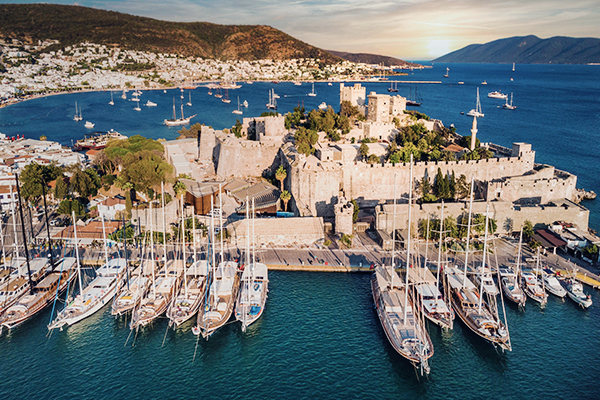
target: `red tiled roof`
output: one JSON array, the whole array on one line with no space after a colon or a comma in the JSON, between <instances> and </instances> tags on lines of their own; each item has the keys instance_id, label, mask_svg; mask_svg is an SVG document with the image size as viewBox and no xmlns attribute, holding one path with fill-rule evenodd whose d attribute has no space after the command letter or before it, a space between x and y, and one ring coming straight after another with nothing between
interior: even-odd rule
<instances>
[{"instance_id":1,"label":"red tiled roof","mask_svg":"<svg viewBox=\"0 0 600 400\"><path fill-rule=\"evenodd\" d=\"M126 201L125 200L112 197L106 199L99 204L109 207L119 204L125 205L126 203Z\"/></svg>"}]
</instances>

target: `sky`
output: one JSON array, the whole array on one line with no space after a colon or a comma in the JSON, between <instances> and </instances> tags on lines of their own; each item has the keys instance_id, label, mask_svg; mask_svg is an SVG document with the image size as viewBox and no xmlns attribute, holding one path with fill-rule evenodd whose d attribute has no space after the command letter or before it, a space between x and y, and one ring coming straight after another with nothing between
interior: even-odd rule
<instances>
[{"instance_id":1,"label":"sky","mask_svg":"<svg viewBox=\"0 0 600 400\"><path fill-rule=\"evenodd\" d=\"M202 21L223 24L253 24L269 25L305 42L323 49L353 52L363 52L397 57L407 60L429 60L474 43L480 44L505 37L535 35L541 38L556 36L587 37L600 37L600 0L349 0L122 0L89 0L67 1L57 0L50 3L78 5L122 12L164 20L185 22ZM0 3L39 3L41 0L1 0Z\"/></svg>"}]
</instances>

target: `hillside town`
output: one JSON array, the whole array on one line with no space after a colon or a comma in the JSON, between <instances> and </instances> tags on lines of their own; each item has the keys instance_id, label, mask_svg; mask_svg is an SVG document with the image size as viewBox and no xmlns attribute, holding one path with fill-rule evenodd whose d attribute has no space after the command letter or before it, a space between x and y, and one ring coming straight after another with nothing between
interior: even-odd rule
<instances>
[{"instance_id":1,"label":"hillside town","mask_svg":"<svg viewBox=\"0 0 600 400\"><path fill-rule=\"evenodd\" d=\"M6 104L24 96L57 92L80 90L124 89L129 87L150 89L184 85L195 82L218 81L228 82L264 80L285 80L289 81L362 79L366 74L371 74L382 66L352 63L346 60L336 64L325 64L316 59L262 60L251 61L237 60L222 60L185 57L173 54L160 54L129 50L90 43L82 43L76 46L67 46L63 49L47 51L48 47L56 45L56 41L47 40L36 45L28 45L14 39L9 42L0 39L0 104ZM403 66L388 66L389 71Z\"/></svg>"}]
</instances>

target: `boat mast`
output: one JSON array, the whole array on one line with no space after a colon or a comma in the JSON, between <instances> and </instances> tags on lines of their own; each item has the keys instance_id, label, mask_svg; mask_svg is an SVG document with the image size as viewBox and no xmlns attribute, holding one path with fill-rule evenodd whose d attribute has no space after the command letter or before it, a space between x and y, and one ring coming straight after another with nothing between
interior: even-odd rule
<instances>
[{"instance_id":1,"label":"boat mast","mask_svg":"<svg viewBox=\"0 0 600 400\"><path fill-rule=\"evenodd\" d=\"M19 259L18 242L18 238L16 224L16 216L15 205L15 201L12 190L12 185L10 185L10 189L11 207L13 225L14 239L15 257Z\"/></svg>"},{"instance_id":2,"label":"boat mast","mask_svg":"<svg viewBox=\"0 0 600 400\"><path fill-rule=\"evenodd\" d=\"M155 257L154 253L153 232L153 220L152 205L152 201L149 202L150 220L150 233L151 257L151 261L152 281L152 285L153 299L157 298L156 297L155 274ZM168 276L167 271L167 262L165 258L165 276Z\"/></svg>"},{"instance_id":3,"label":"boat mast","mask_svg":"<svg viewBox=\"0 0 600 400\"><path fill-rule=\"evenodd\" d=\"M72 212L73 226L74 231L75 243L75 249L77 261L77 268L78 278L79 288L80 294L83 290L82 281L80 263L79 253L78 248L78 241L76 227L75 218L75 214L73 210Z\"/></svg>"},{"instance_id":4,"label":"boat mast","mask_svg":"<svg viewBox=\"0 0 600 400\"><path fill-rule=\"evenodd\" d=\"M42 179L41 185L42 189L44 209L45 220L48 239L48 241L50 260L51 268L54 269L54 261L52 251L52 247L50 237L49 224L47 211L46 196L46 184L44 179Z\"/></svg>"},{"instance_id":5,"label":"boat mast","mask_svg":"<svg viewBox=\"0 0 600 400\"><path fill-rule=\"evenodd\" d=\"M175 102L174 97L173 100L173 120L174 122L177 118L176 117Z\"/></svg>"},{"instance_id":6,"label":"boat mast","mask_svg":"<svg viewBox=\"0 0 600 400\"><path fill-rule=\"evenodd\" d=\"M396 245L395 241L396 235L396 207L397 199L396 192L397 174L394 174L394 190L393 194L394 198L393 207L392 235L392 252L391 267L392 269L390 274L391 278L390 287L393 288L394 286L395 265L395 251Z\"/></svg>"},{"instance_id":7,"label":"boat mast","mask_svg":"<svg viewBox=\"0 0 600 400\"><path fill-rule=\"evenodd\" d=\"M428 213L427 218L426 235L425 248L424 267L427 268L428 252L428 246L430 227L430 216Z\"/></svg>"},{"instance_id":8,"label":"boat mast","mask_svg":"<svg viewBox=\"0 0 600 400\"><path fill-rule=\"evenodd\" d=\"M408 218L407 250L406 270L405 283L404 313L403 319L403 323L406 324L407 313L408 309L408 293L409 289L408 286L409 282L408 279L410 264L410 257L411 235L411 208L412 202L413 168L413 156L411 152L410 159L409 188Z\"/></svg>"},{"instance_id":9,"label":"boat mast","mask_svg":"<svg viewBox=\"0 0 600 400\"><path fill-rule=\"evenodd\" d=\"M471 219L473 199L474 183L474 177L472 177L470 195L469 212L468 216L467 237L466 245L465 260L464 272L463 281L463 288L466 286L467 274L468 257L469 251L470 239Z\"/></svg>"},{"instance_id":10,"label":"boat mast","mask_svg":"<svg viewBox=\"0 0 600 400\"><path fill-rule=\"evenodd\" d=\"M19 201L19 210L21 223L24 248L28 273L30 288L30 293L33 294L33 285L30 267L29 252L28 254L27 241L25 232L25 228L22 208L22 204L19 185L18 175L15 173L16 184Z\"/></svg>"},{"instance_id":11,"label":"boat mast","mask_svg":"<svg viewBox=\"0 0 600 400\"><path fill-rule=\"evenodd\" d=\"M213 306L216 306L217 302L216 290L216 270L214 244L214 212L211 212L211 242L213 244L212 249L212 257L213 279L213 284L215 284L213 288ZM214 209L214 200L212 195L211 198L211 211Z\"/></svg>"},{"instance_id":12,"label":"boat mast","mask_svg":"<svg viewBox=\"0 0 600 400\"><path fill-rule=\"evenodd\" d=\"M444 220L443 215L444 217L444 202L442 199L441 208L441 213L439 239L439 247L438 254L437 269L436 286L439 291L439 283L441 264L442 239L443 226Z\"/></svg>"},{"instance_id":13,"label":"boat mast","mask_svg":"<svg viewBox=\"0 0 600 400\"><path fill-rule=\"evenodd\" d=\"M108 253L107 238L105 228L105 226L103 214L104 213L100 212L102 224L103 236L104 240L105 260L105 261L108 266Z\"/></svg>"},{"instance_id":14,"label":"boat mast","mask_svg":"<svg viewBox=\"0 0 600 400\"><path fill-rule=\"evenodd\" d=\"M485 229L484 238L484 242L483 255L481 267L480 272L480 286L479 299L478 312L481 313L483 293L483 278L485 271L486 258L487 250L488 232L489 210L489 202L488 200L486 207Z\"/></svg>"},{"instance_id":15,"label":"boat mast","mask_svg":"<svg viewBox=\"0 0 600 400\"><path fill-rule=\"evenodd\" d=\"M522 237L523 229L521 226L520 232L519 241L517 258L516 263L516 272L517 278L518 278L520 271L521 251Z\"/></svg>"},{"instance_id":16,"label":"boat mast","mask_svg":"<svg viewBox=\"0 0 600 400\"><path fill-rule=\"evenodd\" d=\"M122 218L122 222L123 242L123 248L126 267L126 274L127 274L126 278L127 286L127 290L129 290L129 282L130 278L128 260L127 261L126 232L125 227L124 214L121 214Z\"/></svg>"},{"instance_id":17,"label":"boat mast","mask_svg":"<svg viewBox=\"0 0 600 400\"><path fill-rule=\"evenodd\" d=\"M197 253L196 249L197 241L196 236L195 217L195 213L193 213L192 218L193 239L193 259L195 264L197 260ZM198 266L196 263L195 272L196 277L197 275L198 270Z\"/></svg>"},{"instance_id":18,"label":"boat mast","mask_svg":"<svg viewBox=\"0 0 600 400\"><path fill-rule=\"evenodd\" d=\"M164 262L166 266L167 259L167 255L166 246L167 246L166 239L166 233L165 210L164 189L164 182L161 182L161 200L162 206L163 226L163 242L164 258Z\"/></svg>"},{"instance_id":19,"label":"boat mast","mask_svg":"<svg viewBox=\"0 0 600 400\"><path fill-rule=\"evenodd\" d=\"M253 251L252 262L253 266L251 272L253 273L254 269L254 265L256 262L256 252L255 231L255 214L256 216L255 209L255 199L253 196L252 201L252 253Z\"/></svg>"},{"instance_id":20,"label":"boat mast","mask_svg":"<svg viewBox=\"0 0 600 400\"><path fill-rule=\"evenodd\" d=\"M222 206L222 193L221 184L219 184L219 213L220 229L219 233L220 237L220 245L221 249L220 254L220 263L224 262L224 251L223 234L222 230L223 228L222 213L223 215Z\"/></svg>"},{"instance_id":21,"label":"boat mast","mask_svg":"<svg viewBox=\"0 0 600 400\"><path fill-rule=\"evenodd\" d=\"M249 200L247 195L246 198L246 213L247 227L246 250L247 248L246 255L246 267L249 267L250 261L250 230L249 209Z\"/></svg>"},{"instance_id":22,"label":"boat mast","mask_svg":"<svg viewBox=\"0 0 600 400\"><path fill-rule=\"evenodd\" d=\"M181 212L182 224L181 228L182 242L182 251L183 263L184 285L184 291L186 299L188 297L187 284L186 263L185 240L185 230L184 207L184 200L183 195L182 193L181 200Z\"/></svg>"},{"instance_id":23,"label":"boat mast","mask_svg":"<svg viewBox=\"0 0 600 400\"><path fill-rule=\"evenodd\" d=\"M2 223L2 218L0 218L0 236L2 247L3 260L3 264L6 268L7 267L6 263L6 259L4 239L4 235Z\"/></svg>"}]
</instances>

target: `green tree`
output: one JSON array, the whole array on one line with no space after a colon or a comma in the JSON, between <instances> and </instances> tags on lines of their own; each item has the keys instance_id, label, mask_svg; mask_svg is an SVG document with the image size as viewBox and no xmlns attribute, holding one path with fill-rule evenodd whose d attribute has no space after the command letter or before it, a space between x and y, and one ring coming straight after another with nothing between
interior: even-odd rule
<instances>
[{"instance_id":1,"label":"green tree","mask_svg":"<svg viewBox=\"0 0 600 400\"><path fill-rule=\"evenodd\" d=\"M76 192L81 197L87 198L93 193L96 188L93 181L92 177L84 171L77 169L73 174L71 178L71 186L74 192Z\"/></svg>"},{"instance_id":2,"label":"green tree","mask_svg":"<svg viewBox=\"0 0 600 400\"><path fill-rule=\"evenodd\" d=\"M287 211L287 205L290 199L291 199L291 195L287 190L283 190L280 195L280 199L283 201L284 205L284 211Z\"/></svg>"},{"instance_id":3,"label":"green tree","mask_svg":"<svg viewBox=\"0 0 600 400\"><path fill-rule=\"evenodd\" d=\"M68 185L63 177L60 177L56 179L56 184L54 190L54 198L58 200L62 200L64 199L68 196L69 192L69 187Z\"/></svg>"},{"instance_id":4,"label":"green tree","mask_svg":"<svg viewBox=\"0 0 600 400\"><path fill-rule=\"evenodd\" d=\"M133 190L133 185L131 182L127 182L123 184L122 188L125 192L126 202L126 207L127 219L131 218L131 211L133 206L132 204L131 193L132 188Z\"/></svg>"},{"instance_id":5,"label":"green tree","mask_svg":"<svg viewBox=\"0 0 600 400\"><path fill-rule=\"evenodd\" d=\"M358 220L359 211L359 207L358 202L354 199L352 199L351 202L353 205L353 223L356 223Z\"/></svg>"},{"instance_id":6,"label":"green tree","mask_svg":"<svg viewBox=\"0 0 600 400\"><path fill-rule=\"evenodd\" d=\"M533 225L530 220L526 220L524 221L523 230L523 234L525 238L525 241L527 241L533 237L534 233Z\"/></svg>"},{"instance_id":7,"label":"green tree","mask_svg":"<svg viewBox=\"0 0 600 400\"><path fill-rule=\"evenodd\" d=\"M62 169L53 164L49 165L40 165L36 163L32 163L25 166L19 176L21 187L21 196L26 201L30 201L41 198L43 192L42 189L42 183L47 184L62 174Z\"/></svg>"},{"instance_id":8,"label":"green tree","mask_svg":"<svg viewBox=\"0 0 600 400\"><path fill-rule=\"evenodd\" d=\"M468 184L466 176L463 174L461 174L456 182L455 189L455 195L457 199L463 199L468 197L469 196L470 188L469 184Z\"/></svg>"},{"instance_id":9,"label":"green tree","mask_svg":"<svg viewBox=\"0 0 600 400\"><path fill-rule=\"evenodd\" d=\"M363 142L359 148L359 153L363 160L367 159L369 151L369 147L364 143Z\"/></svg>"},{"instance_id":10,"label":"green tree","mask_svg":"<svg viewBox=\"0 0 600 400\"><path fill-rule=\"evenodd\" d=\"M285 180L287 176L287 172L283 165L280 165L276 171L275 175L276 179L280 181L280 191L282 192L284 191L283 186L284 180Z\"/></svg>"},{"instance_id":11,"label":"green tree","mask_svg":"<svg viewBox=\"0 0 600 400\"><path fill-rule=\"evenodd\" d=\"M375 164L380 162L380 157L374 154L370 154L368 157L367 162L370 164Z\"/></svg>"},{"instance_id":12,"label":"green tree","mask_svg":"<svg viewBox=\"0 0 600 400\"><path fill-rule=\"evenodd\" d=\"M71 200L62 200L57 210L58 214L64 215L71 216L74 211L76 216L85 216L85 208L81 202L76 199Z\"/></svg>"},{"instance_id":13,"label":"green tree","mask_svg":"<svg viewBox=\"0 0 600 400\"><path fill-rule=\"evenodd\" d=\"M233 126L231 130L237 138L241 138L242 136L242 127L243 127L239 120L240 119L236 119L236 124ZM288 127L287 129L289 129Z\"/></svg>"}]
</instances>

